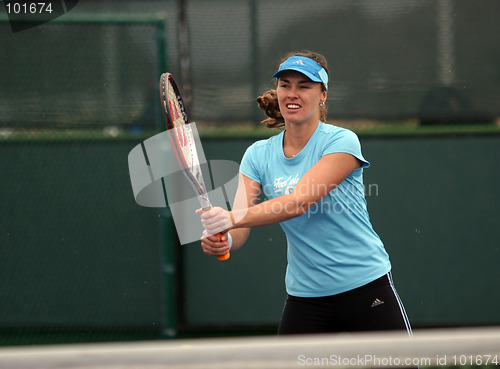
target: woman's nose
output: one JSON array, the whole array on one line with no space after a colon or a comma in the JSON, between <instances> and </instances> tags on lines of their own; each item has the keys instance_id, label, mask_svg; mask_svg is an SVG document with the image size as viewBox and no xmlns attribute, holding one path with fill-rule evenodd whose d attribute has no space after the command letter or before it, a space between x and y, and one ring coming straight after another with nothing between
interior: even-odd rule
<instances>
[{"instance_id":1,"label":"woman's nose","mask_svg":"<svg viewBox=\"0 0 500 369\"><path fill-rule=\"evenodd\" d=\"M297 93L297 89L293 87L291 87L288 92L288 98L297 98L298 94Z\"/></svg>"}]
</instances>

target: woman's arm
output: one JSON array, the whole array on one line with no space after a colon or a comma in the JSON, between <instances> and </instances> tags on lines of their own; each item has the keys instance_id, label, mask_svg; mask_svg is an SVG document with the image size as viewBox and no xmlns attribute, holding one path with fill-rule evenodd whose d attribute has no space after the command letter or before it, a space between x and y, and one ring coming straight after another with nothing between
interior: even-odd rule
<instances>
[{"instance_id":1,"label":"woman's arm","mask_svg":"<svg viewBox=\"0 0 500 369\"><path fill-rule=\"evenodd\" d=\"M330 192L339 184L355 169L361 167L358 159L348 153L332 153L324 156L302 177L291 194L284 195L246 208L235 208L230 213L218 207L202 214L202 222L207 232L213 234L219 231L234 228L244 228L268 225L282 222L304 214L310 207L319 201Z\"/></svg>"},{"instance_id":2,"label":"woman's arm","mask_svg":"<svg viewBox=\"0 0 500 369\"><path fill-rule=\"evenodd\" d=\"M241 174L240 173L239 178L238 186L233 206L233 211L237 211L242 209L246 209L258 203L259 197L261 192L261 188L260 184ZM201 243L203 250L207 255L214 256L225 255L229 250L229 245L227 244L228 232L223 233L220 241L217 237L212 236L205 230L201 239ZM249 236L250 232L250 227L241 227L236 229L232 229L230 232L232 239L232 245L231 250L237 250L245 243Z\"/></svg>"}]
</instances>

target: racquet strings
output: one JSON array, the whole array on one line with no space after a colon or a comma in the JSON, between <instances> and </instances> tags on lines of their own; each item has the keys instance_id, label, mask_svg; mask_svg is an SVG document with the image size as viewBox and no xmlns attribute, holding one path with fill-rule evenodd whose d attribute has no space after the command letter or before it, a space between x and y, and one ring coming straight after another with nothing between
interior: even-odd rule
<instances>
[{"instance_id":1,"label":"racquet strings","mask_svg":"<svg viewBox=\"0 0 500 369\"><path fill-rule=\"evenodd\" d=\"M193 132L187 121L187 115L180 94L172 82L168 79L167 88L167 101L176 142L185 165L187 172L188 178L196 193L204 199L203 208L210 207L203 178L197 151Z\"/></svg>"},{"instance_id":2,"label":"racquet strings","mask_svg":"<svg viewBox=\"0 0 500 369\"><path fill-rule=\"evenodd\" d=\"M178 127L187 124L187 117L184 108L181 104L180 96L176 92L172 83L168 80L167 87L167 98L169 106L173 127Z\"/></svg>"},{"instance_id":3,"label":"racquet strings","mask_svg":"<svg viewBox=\"0 0 500 369\"><path fill-rule=\"evenodd\" d=\"M194 146L195 144L193 139L191 130L186 128L187 121L187 117L181 98L177 93L172 83L168 80L167 85L167 101L176 141L180 150L187 167L196 177L196 166L199 165L196 155Z\"/></svg>"}]
</instances>

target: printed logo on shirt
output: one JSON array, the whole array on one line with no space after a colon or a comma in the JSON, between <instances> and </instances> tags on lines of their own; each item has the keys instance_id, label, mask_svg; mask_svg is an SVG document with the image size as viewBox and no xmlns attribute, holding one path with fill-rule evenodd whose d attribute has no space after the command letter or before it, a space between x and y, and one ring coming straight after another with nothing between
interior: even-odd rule
<instances>
[{"instance_id":1,"label":"printed logo on shirt","mask_svg":"<svg viewBox=\"0 0 500 369\"><path fill-rule=\"evenodd\" d=\"M276 195L278 196L292 193L297 183L299 182L300 178L298 173L293 176L292 175L287 178L283 177L276 178L273 182L273 189Z\"/></svg>"}]
</instances>

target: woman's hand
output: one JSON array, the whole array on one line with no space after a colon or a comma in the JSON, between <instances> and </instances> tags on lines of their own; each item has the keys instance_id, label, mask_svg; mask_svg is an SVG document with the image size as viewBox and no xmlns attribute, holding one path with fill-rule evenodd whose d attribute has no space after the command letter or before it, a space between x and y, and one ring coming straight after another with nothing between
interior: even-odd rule
<instances>
[{"instance_id":1,"label":"woman's hand","mask_svg":"<svg viewBox=\"0 0 500 369\"><path fill-rule=\"evenodd\" d=\"M208 235L214 235L221 232L226 232L234 226L233 218L230 212L222 208L218 207L214 207L206 212L201 209L199 209L195 212L201 216L201 220L202 224L206 231Z\"/></svg>"},{"instance_id":2,"label":"woman's hand","mask_svg":"<svg viewBox=\"0 0 500 369\"><path fill-rule=\"evenodd\" d=\"M210 256L221 256L227 254L229 251L230 247L227 242L228 238L228 232L222 233L220 238L220 240L218 236L209 235L205 229L201 238L201 245L204 253Z\"/></svg>"}]
</instances>

